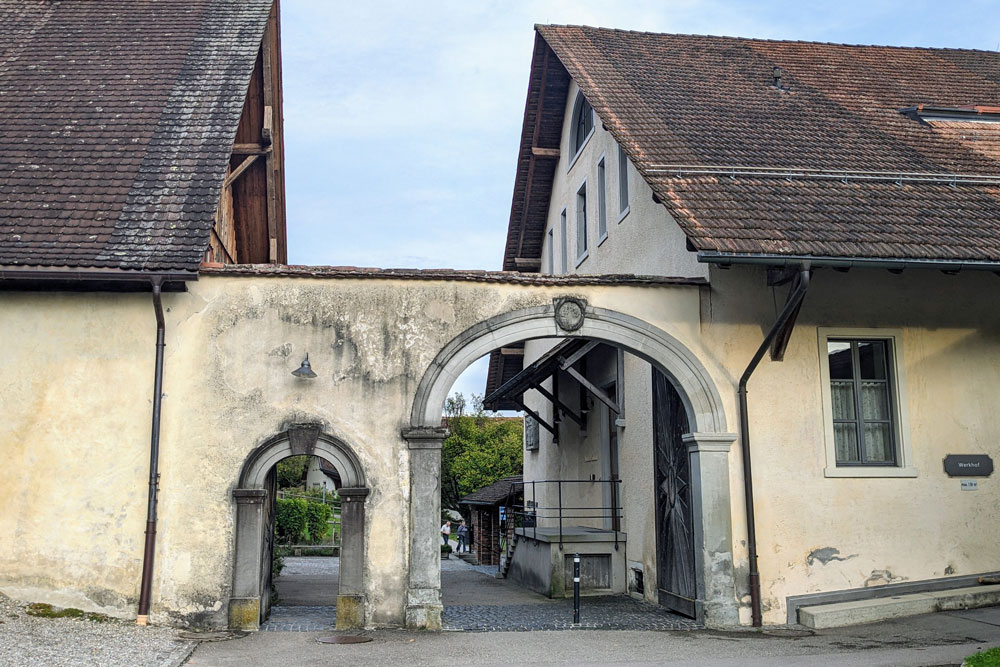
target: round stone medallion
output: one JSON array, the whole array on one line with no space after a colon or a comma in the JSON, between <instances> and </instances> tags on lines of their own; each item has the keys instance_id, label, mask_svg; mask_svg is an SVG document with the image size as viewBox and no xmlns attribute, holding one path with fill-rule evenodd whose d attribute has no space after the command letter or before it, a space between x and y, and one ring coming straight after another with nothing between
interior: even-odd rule
<instances>
[{"instance_id":1,"label":"round stone medallion","mask_svg":"<svg viewBox=\"0 0 1000 667\"><path fill-rule=\"evenodd\" d=\"M585 313L585 303L577 299L567 298L559 301L556 306L555 311L555 319L558 326L565 331L574 331L580 328L583 324Z\"/></svg>"}]
</instances>

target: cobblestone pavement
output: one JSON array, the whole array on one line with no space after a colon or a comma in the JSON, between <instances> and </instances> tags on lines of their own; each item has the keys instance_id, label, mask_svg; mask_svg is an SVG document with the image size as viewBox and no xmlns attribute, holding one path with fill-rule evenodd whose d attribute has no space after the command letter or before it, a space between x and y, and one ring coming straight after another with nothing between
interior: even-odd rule
<instances>
[{"instance_id":1,"label":"cobblestone pavement","mask_svg":"<svg viewBox=\"0 0 1000 667\"><path fill-rule=\"evenodd\" d=\"M283 606L279 605L271 608L269 619L259 628L261 632L309 632L331 630L335 628L336 620L336 606Z\"/></svg>"},{"instance_id":2,"label":"cobblestone pavement","mask_svg":"<svg viewBox=\"0 0 1000 667\"><path fill-rule=\"evenodd\" d=\"M443 614L443 626L449 630L482 631L516 631L590 629L615 630L692 630L702 627L694 621L668 612L652 605L624 596L609 596L605 597L583 597L581 603L581 622L579 626L572 626L572 600L552 600L543 604L495 605L467 605L445 606Z\"/></svg>"},{"instance_id":3,"label":"cobblestone pavement","mask_svg":"<svg viewBox=\"0 0 1000 667\"><path fill-rule=\"evenodd\" d=\"M496 566L474 566L454 557L442 561L443 625L447 630L484 631L511 631L587 629L622 630L689 630L701 627L693 621L657 607L625 596L584 597L581 604L581 625L572 625L572 600L551 600L520 587L512 581L495 579ZM308 632L335 629L336 609L334 605L304 604L296 601L291 584L297 584L299 597L327 585L339 573L339 558L301 557L286 557L284 570L277 584L285 602L272 607L270 618L260 629L266 632Z\"/></svg>"}]
</instances>

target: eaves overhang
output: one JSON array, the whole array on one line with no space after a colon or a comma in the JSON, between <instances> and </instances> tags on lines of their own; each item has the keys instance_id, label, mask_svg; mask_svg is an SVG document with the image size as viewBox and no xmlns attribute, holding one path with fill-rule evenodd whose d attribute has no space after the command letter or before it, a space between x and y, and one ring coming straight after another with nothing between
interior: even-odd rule
<instances>
[{"instance_id":1,"label":"eaves overhang","mask_svg":"<svg viewBox=\"0 0 1000 667\"><path fill-rule=\"evenodd\" d=\"M133 292L150 291L154 282L159 282L164 292L186 292L186 282L198 280L197 271L147 271L107 268L0 266L0 291L42 291Z\"/></svg>"},{"instance_id":2,"label":"eaves overhang","mask_svg":"<svg viewBox=\"0 0 1000 667\"><path fill-rule=\"evenodd\" d=\"M1000 262L945 259L887 258L762 254L743 254L700 251L697 255L698 262L720 265L759 265L776 267L793 266L806 266L812 268L829 268L840 269L861 268L884 269L899 271L906 269L928 269L948 272L971 271L990 271L1000 273Z\"/></svg>"}]
</instances>

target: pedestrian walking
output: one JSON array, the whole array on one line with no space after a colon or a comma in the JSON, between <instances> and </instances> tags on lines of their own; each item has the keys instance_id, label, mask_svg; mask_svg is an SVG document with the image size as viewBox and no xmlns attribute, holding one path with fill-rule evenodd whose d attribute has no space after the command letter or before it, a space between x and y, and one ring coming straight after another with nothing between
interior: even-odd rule
<instances>
[{"instance_id":1,"label":"pedestrian walking","mask_svg":"<svg viewBox=\"0 0 1000 667\"><path fill-rule=\"evenodd\" d=\"M462 520L457 530L458 540L457 551L460 553L464 551L469 553L469 530L466 524L466 521Z\"/></svg>"},{"instance_id":2,"label":"pedestrian walking","mask_svg":"<svg viewBox=\"0 0 1000 667\"><path fill-rule=\"evenodd\" d=\"M442 526L440 531L442 536L443 542L444 545L448 545L450 537L451 529L451 521L446 521Z\"/></svg>"}]
</instances>

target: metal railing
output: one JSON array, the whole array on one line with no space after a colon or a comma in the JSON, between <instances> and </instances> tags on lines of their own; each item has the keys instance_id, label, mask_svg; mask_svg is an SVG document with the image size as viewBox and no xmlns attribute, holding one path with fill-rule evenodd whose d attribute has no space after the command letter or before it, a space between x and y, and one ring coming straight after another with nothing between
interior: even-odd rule
<instances>
[{"instance_id":1,"label":"metal railing","mask_svg":"<svg viewBox=\"0 0 1000 667\"><path fill-rule=\"evenodd\" d=\"M622 517L621 496L621 480L615 479L607 480L534 480L514 483L505 506L505 516L501 526L502 535L507 536L509 528L522 530L521 534L537 541L539 523L548 524L558 528L559 548L563 547L566 525L577 525L578 521L600 521L603 529L614 533L615 550L619 548L619 535ZM578 500L598 493L601 498L601 504L566 505L563 498L568 495ZM610 505L604 505L606 484L609 491ZM539 492L549 499L545 504L539 504ZM605 520L610 520L610 529L603 527Z\"/></svg>"}]
</instances>

